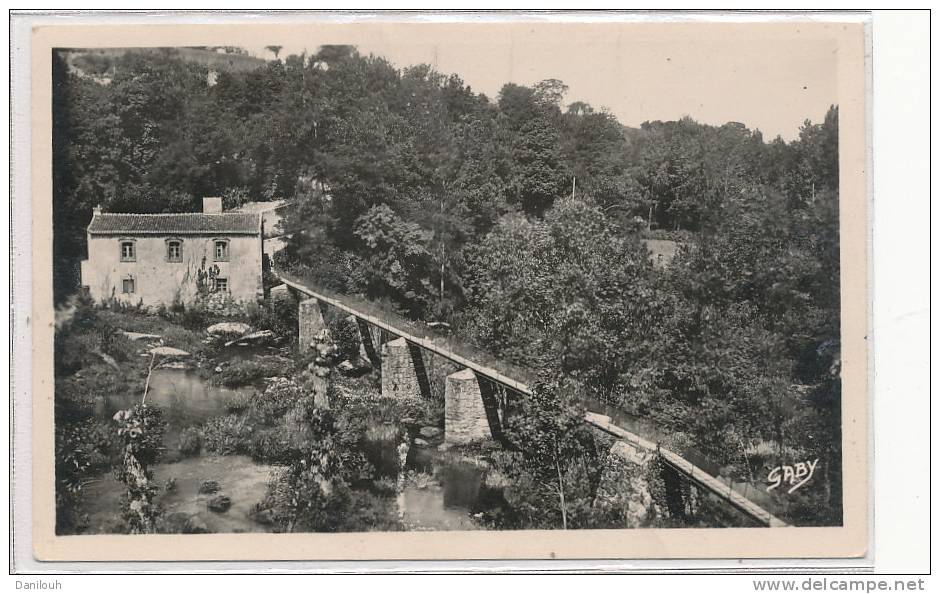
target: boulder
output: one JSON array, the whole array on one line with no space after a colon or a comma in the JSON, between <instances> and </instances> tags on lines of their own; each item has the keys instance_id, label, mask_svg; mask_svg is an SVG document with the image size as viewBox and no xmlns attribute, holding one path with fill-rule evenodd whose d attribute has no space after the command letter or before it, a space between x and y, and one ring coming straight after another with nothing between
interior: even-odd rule
<instances>
[{"instance_id":1,"label":"boulder","mask_svg":"<svg viewBox=\"0 0 940 594\"><path fill-rule=\"evenodd\" d=\"M429 426L425 426L419 430L419 434L423 437L427 439L431 439L437 437L441 435L441 430L436 427Z\"/></svg>"},{"instance_id":2,"label":"boulder","mask_svg":"<svg viewBox=\"0 0 940 594\"><path fill-rule=\"evenodd\" d=\"M236 336L240 337L250 332L252 328L249 324L240 322L223 322L221 323L213 324L206 329L207 333L212 336Z\"/></svg>"},{"instance_id":3,"label":"boulder","mask_svg":"<svg viewBox=\"0 0 940 594\"><path fill-rule=\"evenodd\" d=\"M159 346L151 349L150 352L152 355L156 355L172 357L187 357L191 355L189 352L172 347L164 346Z\"/></svg>"},{"instance_id":4,"label":"boulder","mask_svg":"<svg viewBox=\"0 0 940 594\"><path fill-rule=\"evenodd\" d=\"M159 335L126 331L122 330L120 332L125 336L131 340L134 341L145 339L148 340L153 340L163 338Z\"/></svg>"},{"instance_id":5,"label":"boulder","mask_svg":"<svg viewBox=\"0 0 940 594\"><path fill-rule=\"evenodd\" d=\"M429 447L430 443L426 440L419 437L414 439L414 445L418 447Z\"/></svg>"},{"instance_id":6,"label":"boulder","mask_svg":"<svg viewBox=\"0 0 940 594\"><path fill-rule=\"evenodd\" d=\"M237 343L239 346L243 346L247 344L265 344L274 340L275 336L273 332L269 330L264 330L243 335L235 339L228 341L225 345L227 347Z\"/></svg>"},{"instance_id":7,"label":"boulder","mask_svg":"<svg viewBox=\"0 0 940 594\"><path fill-rule=\"evenodd\" d=\"M221 488L220 484L214 480L204 480L199 489L199 493L204 494L208 494L217 493Z\"/></svg>"},{"instance_id":8,"label":"boulder","mask_svg":"<svg viewBox=\"0 0 940 594\"><path fill-rule=\"evenodd\" d=\"M211 511L218 513L224 513L231 507L232 501L230 497L222 493L211 498L207 503L207 508Z\"/></svg>"}]
</instances>

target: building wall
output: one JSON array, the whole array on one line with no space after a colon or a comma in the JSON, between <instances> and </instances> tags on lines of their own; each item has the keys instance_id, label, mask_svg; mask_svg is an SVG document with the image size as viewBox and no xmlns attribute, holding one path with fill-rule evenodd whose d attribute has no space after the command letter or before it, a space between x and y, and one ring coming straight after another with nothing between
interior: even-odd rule
<instances>
[{"instance_id":1,"label":"building wall","mask_svg":"<svg viewBox=\"0 0 940 594\"><path fill-rule=\"evenodd\" d=\"M228 279L228 290L235 301L256 301L262 297L262 242L260 234L251 236L244 235L224 236L114 236L92 235L88 237L88 259L81 263L82 286L87 287L93 300L105 300L112 297L134 305L141 301L146 306L169 305L177 300L190 304L198 294L196 281L199 271L218 265L220 277ZM127 239L136 240L136 262L121 262L120 242ZM182 240L182 262L167 262L167 242L170 238ZM229 258L227 262L214 262L214 239L229 239ZM135 294L122 294L122 280L129 274L135 277Z\"/></svg>"}]
</instances>

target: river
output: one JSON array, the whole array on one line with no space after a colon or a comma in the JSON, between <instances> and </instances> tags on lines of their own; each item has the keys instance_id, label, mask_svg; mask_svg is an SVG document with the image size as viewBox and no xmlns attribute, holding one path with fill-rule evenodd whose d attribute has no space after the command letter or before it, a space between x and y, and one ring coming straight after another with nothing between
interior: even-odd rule
<instances>
[{"instance_id":1,"label":"river","mask_svg":"<svg viewBox=\"0 0 940 594\"><path fill-rule=\"evenodd\" d=\"M215 385L196 370L181 368L157 368L152 371L147 398L148 404L161 408L167 423L164 439L164 461L152 466L155 483L161 486L173 478L176 487L160 493L157 502L164 508L166 517L178 524L195 517L211 532L264 532L273 529L270 525L257 522L251 514L252 506L263 499L274 467L258 463L247 456L202 454L191 457L181 457L178 448L180 432L189 427L198 426L213 417L227 414L226 403L241 396L255 394L257 386L231 388ZM471 515L479 499L483 482L483 471L480 467L433 447L411 446L406 460L404 487L397 496L398 518L404 528L410 530L471 530L479 527ZM88 533L112 533L120 530L120 508L124 487L109 471L98 475L86 486L83 508L88 517ZM368 429L361 445L380 477L398 481L397 436L409 432L408 428L379 423ZM215 481L221 486L219 492L232 498L232 506L224 513L210 512L206 503L214 495L199 493L203 481ZM131 394L108 401L101 414L110 417L116 410L129 408L139 401L139 395ZM268 352L263 349L233 347L223 351L222 359L245 359ZM417 428L411 427L412 438Z\"/></svg>"}]
</instances>

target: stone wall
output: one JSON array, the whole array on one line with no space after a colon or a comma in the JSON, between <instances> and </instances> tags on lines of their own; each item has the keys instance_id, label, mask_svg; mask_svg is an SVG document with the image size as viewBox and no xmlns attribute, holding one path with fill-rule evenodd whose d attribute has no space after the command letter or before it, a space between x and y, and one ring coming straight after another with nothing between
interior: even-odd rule
<instances>
[{"instance_id":1,"label":"stone wall","mask_svg":"<svg viewBox=\"0 0 940 594\"><path fill-rule=\"evenodd\" d=\"M649 526L651 522L661 516L651 494L651 466L655 458L655 453L642 450L624 441L618 441L613 444L607 457L594 503L595 508L607 509L614 513L623 523L622 528L636 528Z\"/></svg>"},{"instance_id":2,"label":"stone wall","mask_svg":"<svg viewBox=\"0 0 940 594\"><path fill-rule=\"evenodd\" d=\"M298 327L298 344L300 352L305 352L311 348L311 344L315 341L318 334L327 327L325 323L319 301L313 298L299 302Z\"/></svg>"},{"instance_id":3,"label":"stone wall","mask_svg":"<svg viewBox=\"0 0 940 594\"><path fill-rule=\"evenodd\" d=\"M445 383L445 442L454 445L468 444L492 439L493 435L484 405L480 384L474 372L470 369L466 369L447 376Z\"/></svg>"},{"instance_id":4,"label":"stone wall","mask_svg":"<svg viewBox=\"0 0 940 594\"><path fill-rule=\"evenodd\" d=\"M382 397L413 399L430 398L429 386L421 357L420 350L412 348L404 338L399 338L386 343L382 347L381 363L382 375Z\"/></svg>"}]
</instances>

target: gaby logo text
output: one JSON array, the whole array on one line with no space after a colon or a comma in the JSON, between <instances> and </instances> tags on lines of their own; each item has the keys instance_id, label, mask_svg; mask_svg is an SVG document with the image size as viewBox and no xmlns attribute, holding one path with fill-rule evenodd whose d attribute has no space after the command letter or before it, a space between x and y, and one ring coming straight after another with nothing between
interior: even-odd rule
<instances>
[{"instance_id":1,"label":"gaby logo text","mask_svg":"<svg viewBox=\"0 0 940 594\"><path fill-rule=\"evenodd\" d=\"M799 462L794 465L783 465L773 468L768 475L769 486L765 489L769 492L783 485L789 485L788 493L792 493L804 485L811 479L818 464L819 460L818 458L812 461Z\"/></svg>"}]
</instances>

